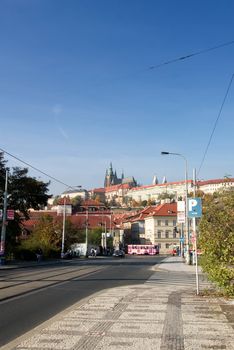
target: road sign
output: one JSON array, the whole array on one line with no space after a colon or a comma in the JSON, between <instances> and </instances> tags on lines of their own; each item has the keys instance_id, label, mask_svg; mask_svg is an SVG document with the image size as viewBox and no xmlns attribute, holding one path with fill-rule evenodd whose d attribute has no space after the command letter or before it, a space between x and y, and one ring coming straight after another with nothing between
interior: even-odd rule
<instances>
[{"instance_id":1,"label":"road sign","mask_svg":"<svg viewBox=\"0 0 234 350\"><path fill-rule=\"evenodd\" d=\"M191 218L201 217L202 215L202 207L201 198L189 198L188 201L188 217Z\"/></svg>"},{"instance_id":2,"label":"road sign","mask_svg":"<svg viewBox=\"0 0 234 350\"><path fill-rule=\"evenodd\" d=\"M177 222L180 223L185 223L185 201L177 201Z\"/></svg>"},{"instance_id":3,"label":"road sign","mask_svg":"<svg viewBox=\"0 0 234 350\"><path fill-rule=\"evenodd\" d=\"M9 209L8 211L7 209L7 219L10 220L14 220L14 210Z\"/></svg>"},{"instance_id":4,"label":"road sign","mask_svg":"<svg viewBox=\"0 0 234 350\"><path fill-rule=\"evenodd\" d=\"M177 201L177 211L180 212L185 212L185 201Z\"/></svg>"},{"instance_id":5,"label":"road sign","mask_svg":"<svg viewBox=\"0 0 234 350\"><path fill-rule=\"evenodd\" d=\"M180 223L185 223L185 212L177 212L177 222Z\"/></svg>"}]
</instances>

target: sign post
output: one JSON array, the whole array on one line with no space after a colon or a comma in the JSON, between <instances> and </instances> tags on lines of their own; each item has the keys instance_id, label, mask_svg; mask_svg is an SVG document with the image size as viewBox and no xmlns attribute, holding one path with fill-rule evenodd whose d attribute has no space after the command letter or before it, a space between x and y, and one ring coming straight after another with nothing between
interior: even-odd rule
<instances>
[{"instance_id":1,"label":"sign post","mask_svg":"<svg viewBox=\"0 0 234 350\"><path fill-rule=\"evenodd\" d=\"M6 227L7 209L7 201L8 179L8 171L6 170L5 184L4 199L3 210L2 223L1 236L0 253L1 255L0 260L2 265L5 264L5 249L6 231Z\"/></svg>"},{"instance_id":2,"label":"sign post","mask_svg":"<svg viewBox=\"0 0 234 350\"><path fill-rule=\"evenodd\" d=\"M180 224L181 224L181 229L180 246L180 254L184 259L184 225L186 222L186 216L185 205L185 201L177 201L177 223Z\"/></svg>"},{"instance_id":3,"label":"sign post","mask_svg":"<svg viewBox=\"0 0 234 350\"><path fill-rule=\"evenodd\" d=\"M189 203L188 217L192 218L193 225L194 239L195 258L196 272L196 278L197 296L199 293L199 285L198 270L197 251L197 242L196 223L196 218L201 217L202 215L202 207L201 198L189 198Z\"/></svg>"}]
</instances>

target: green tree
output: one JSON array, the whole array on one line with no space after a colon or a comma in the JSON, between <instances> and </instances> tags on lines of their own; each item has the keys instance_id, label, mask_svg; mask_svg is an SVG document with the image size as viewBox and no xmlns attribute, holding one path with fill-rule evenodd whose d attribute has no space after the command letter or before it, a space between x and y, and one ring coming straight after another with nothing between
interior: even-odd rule
<instances>
[{"instance_id":1,"label":"green tree","mask_svg":"<svg viewBox=\"0 0 234 350\"><path fill-rule=\"evenodd\" d=\"M164 193L159 194L158 197L159 200L168 199L170 199L171 200L176 198L176 195L172 193L162 192Z\"/></svg>"},{"instance_id":2,"label":"green tree","mask_svg":"<svg viewBox=\"0 0 234 350\"><path fill-rule=\"evenodd\" d=\"M82 197L78 195L78 196L75 197L71 199L71 203L75 212L78 211L83 202L83 201Z\"/></svg>"},{"instance_id":3,"label":"green tree","mask_svg":"<svg viewBox=\"0 0 234 350\"><path fill-rule=\"evenodd\" d=\"M17 245L18 237L21 233L21 226L22 214L25 219L29 219L28 209L32 208L35 209L39 209L47 204L47 200L51 197L47 194L49 183L45 183L34 178L28 176L28 169L24 168L14 167L11 172L10 169L6 167L6 161L4 160L3 153L0 153L0 199L1 197L0 206L3 210L3 199L5 184L6 171L8 171L8 191L7 208L15 210L15 216L14 221L9 221L6 230L6 249L7 255L14 251L15 246Z\"/></svg>"},{"instance_id":4,"label":"green tree","mask_svg":"<svg viewBox=\"0 0 234 350\"><path fill-rule=\"evenodd\" d=\"M56 205L54 206L58 205L59 201L61 197L58 195L56 196L55 196L53 201L53 205Z\"/></svg>"},{"instance_id":5,"label":"green tree","mask_svg":"<svg viewBox=\"0 0 234 350\"><path fill-rule=\"evenodd\" d=\"M227 294L234 295L234 190L226 190L221 193L208 196L205 197L203 207L203 215L200 224L200 236L199 243L203 252L203 256L201 262L203 269L208 275L211 280L215 282L226 291Z\"/></svg>"},{"instance_id":6,"label":"green tree","mask_svg":"<svg viewBox=\"0 0 234 350\"><path fill-rule=\"evenodd\" d=\"M89 229L88 236L88 242L90 245L99 246L101 245L101 241L102 233L103 229L100 227L96 227L98 228L94 228L90 230Z\"/></svg>"},{"instance_id":7,"label":"green tree","mask_svg":"<svg viewBox=\"0 0 234 350\"><path fill-rule=\"evenodd\" d=\"M9 176L8 187L8 192L10 196L8 200L8 206L20 212L28 219L29 217L28 209L32 208L36 210L42 209L46 205L48 200L51 196L47 194L49 182L45 183L34 178L28 176L28 169L24 168L15 167L12 172Z\"/></svg>"},{"instance_id":8,"label":"green tree","mask_svg":"<svg viewBox=\"0 0 234 350\"><path fill-rule=\"evenodd\" d=\"M47 257L51 255L51 252L54 252L55 256L59 252L61 245L61 236L62 234L61 229L61 225L54 223L53 216L45 215L40 218L33 231L30 235L28 239L22 241L20 247L17 249L21 252L27 251L31 252L30 256L33 256L33 253L36 253L40 248L42 251L44 256Z\"/></svg>"},{"instance_id":9,"label":"green tree","mask_svg":"<svg viewBox=\"0 0 234 350\"><path fill-rule=\"evenodd\" d=\"M38 249L42 249L43 255L47 258L49 257L60 256L62 241L63 222L62 218L58 218L54 219L51 215L43 215L35 226L32 232L27 240L22 241L19 249L23 250L27 250L35 253ZM74 224L73 225L68 217L65 222L65 234L64 249L65 251L70 248L71 244L76 243L81 243L85 241L85 236L84 231L77 229Z\"/></svg>"}]
</instances>

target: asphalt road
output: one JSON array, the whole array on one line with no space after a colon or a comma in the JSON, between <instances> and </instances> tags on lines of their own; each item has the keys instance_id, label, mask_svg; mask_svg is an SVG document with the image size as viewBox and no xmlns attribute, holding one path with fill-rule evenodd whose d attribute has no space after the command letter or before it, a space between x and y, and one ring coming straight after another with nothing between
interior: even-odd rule
<instances>
[{"instance_id":1,"label":"asphalt road","mask_svg":"<svg viewBox=\"0 0 234 350\"><path fill-rule=\"evenodd\" d=\"M124 259L112 258L64 261L58 264L20 268L12 270L0 270L0 347L21 335L77 302L90 295L103 289L108 288L133 284L140 284L145 282L153 273L152 266L162 261L164 257L159 256L153 257L148 256L138 257L130 257L128 256Z\"/></svg>"}]
</instances>

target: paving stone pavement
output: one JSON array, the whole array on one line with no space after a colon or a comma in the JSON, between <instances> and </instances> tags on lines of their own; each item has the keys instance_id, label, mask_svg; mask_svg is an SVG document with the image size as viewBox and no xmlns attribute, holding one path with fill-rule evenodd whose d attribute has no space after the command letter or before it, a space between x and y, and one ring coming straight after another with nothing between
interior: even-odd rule
<instances>
[{"instance_id":1,"label":"paving stone pavement","mask_svg":"<svg viewBox=\"0 0 234 350\"><path fill-rule=\"evenodd\" d=\"M174 265L174 271L170 269L161 273L161 281L164 272L165 280L170 281L170 276L175 275L172 283L158 283L156 277L160 272L156 272L147 283L140 285L134 285L104 290L76 304L30 332L10 343L2 349L32 350L53 349L112 350L123 349L130 350L134 349L155 350L186 350L223 349L230 350L234 349L234 330L222 311L218 299L209 299L195 294L191 284L185 285L181 276L184 272L176 268L176 262L181 263L179 259L171 259L167 263ZM174 283L176 279L178 276L178 283ZM189 277L191 272L187 271Z\"/></svg>"}]
</instances>

